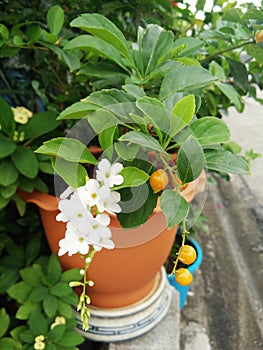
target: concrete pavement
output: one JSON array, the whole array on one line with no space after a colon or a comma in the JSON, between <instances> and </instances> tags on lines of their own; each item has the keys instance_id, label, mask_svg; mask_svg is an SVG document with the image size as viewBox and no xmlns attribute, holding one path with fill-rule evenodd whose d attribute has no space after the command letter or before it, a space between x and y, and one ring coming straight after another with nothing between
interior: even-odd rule
<instances>
[{"instance_id":1,"label":"concrete pavement","mask_svg":"<svg viewBox=\"0 0 263 350\"><path fill-rule=\"evenodd\" d=\"M263 106L248 98L244 112L240 114L231 108L228 116L223 118L231 130L232 139L242 146L243 153L252 149L257 153L261 153L262 157L256 159L251 162L252 175L231 175L231 181L227 182L221 179L217 179L217 185L209 185L209 192L203 213L209 218L209 236L201 232L197 238L203 249L203 262L200 269L196 275L188 297L187 304L181 314L181 350L188 350L193 339L197 339L196 328L200 329L199 335L204 340L202 345L192 346L191 350L243 350L250 349L263 350L263 207L263 186L261 185L263 177Z\"/></svg>"}]
</instances>

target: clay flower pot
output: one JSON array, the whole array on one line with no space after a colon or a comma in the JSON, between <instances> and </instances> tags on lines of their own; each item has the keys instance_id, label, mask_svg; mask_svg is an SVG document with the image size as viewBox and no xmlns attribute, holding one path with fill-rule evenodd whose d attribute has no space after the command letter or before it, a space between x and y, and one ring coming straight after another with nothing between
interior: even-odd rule
<instances>
[{"instance_id":1,"label":"clay flower pot","mask_svg":"<svg viewBox=\"0 0 263 350\"><path fill-rule=\"evenodd\" d=\"M157 208L146 223L135 229L125 229L121 228L116 217L112 216L110 227L112 231L112 239L115 243L115 248L111 250L102 249L100 252L96 253L91 265L88 270L88 278L94 281L94 286L89 288L88 293L91 299L91 305L104 308L115 308L130 305L142 299L150 292L154 285L157 275L168 256L174 241L177 228L176 226L168 230L166 227L166 222L164 214ZM27 202L31 202L38 205L46 235L51 251L57 253L59 249L59 241L64 237L65 229L65 223L56 221L56 216L58 213L58 199L54 196L38 192L28 193L22 191L18 192L21 198ZM205 187L205 173L203 172L197 180L189 184L182 194L185 199L190 203L194 196L203 191ZM64 270L83 266L83 259L76 254L70 257L66 255L59 257Z\"/></svg>"}]
</instances>

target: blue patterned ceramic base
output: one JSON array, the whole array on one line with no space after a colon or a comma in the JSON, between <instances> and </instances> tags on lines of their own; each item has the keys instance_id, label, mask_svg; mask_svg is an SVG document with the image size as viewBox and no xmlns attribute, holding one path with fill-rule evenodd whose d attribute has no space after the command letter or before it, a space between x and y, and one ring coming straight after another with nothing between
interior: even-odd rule
<instances>
[{"instance_id":1,"label":"blue patterned ceramic base","mask_svg":"<svg viewBox=\"0 0 263 350\"><path fill-rule=\"evenodd\" d=\"M89 323L90 326L88 331L84 332L82 328L78 313L76 317L78 322L77 328L79 332L87 338L91 340L105 342L123 341L134 338L146 333L158 324L166 314L169 308L171 300L171 288L167 280L164 268L162 268L156 280L156 284L150 294L141 301L130 306L121 308L105 309L90 307L91 315Z\"/></svg>"}]
</instances>

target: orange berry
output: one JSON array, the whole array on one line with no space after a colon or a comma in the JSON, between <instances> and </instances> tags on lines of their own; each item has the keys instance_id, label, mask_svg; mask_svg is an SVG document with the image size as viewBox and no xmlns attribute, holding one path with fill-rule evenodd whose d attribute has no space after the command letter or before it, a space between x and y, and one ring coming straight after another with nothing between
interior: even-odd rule
<instances>
[{"instance_id":1,"label":"orange berry","mask_svg":"<svg viewBox=\"0 0 263 350\"><path fill-rule=\"evenodd\" d=\"M161 169L154 171L150 177L150 184L155 194L156 193L157 193L164 189L168 183L168 176L166 172L162 169Z\"/></svg>"},{"instance_id":2,"label":"orange berry","mask_svg":"<svg viewBox=\"0 0 263 350\"><path fill-rule=\"evenodd\" d=\"M263 30L261 30L257 32L256 35L256 43L263 42Z\"/></svg>"},{"instance_id":3,"label":"orange berry","mask_svg":"<svg viewBox=\"0 0 263 350\"><path fill-rule=\"evenodd\" d=\"M179 269L175 271L175 278L176 282L183 286L187 286L191 284L193 279L193 277L191 273L185 268L179 268Z\"/></svg>"},{"instance_id":4,"label":"orange berry","mask_svg":"<svg viewBox=\"0 0 263 350\"><path fill-rule=\"evenodd\" d=\"M181 247L179 251L179 260L183 263L187 265L189 265L193 263L196 259L196 251L193 246L187 245L185 245Z\"/></svg>"}]
</instances>

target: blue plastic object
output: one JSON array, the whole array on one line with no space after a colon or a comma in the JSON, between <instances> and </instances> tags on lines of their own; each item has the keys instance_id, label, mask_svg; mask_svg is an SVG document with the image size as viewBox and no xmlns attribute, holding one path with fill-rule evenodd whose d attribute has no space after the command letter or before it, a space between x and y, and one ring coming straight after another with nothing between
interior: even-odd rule
<instances>
[{"instance_id":1,"label":"blue plastic object","mask_svg":"<svg viewBox=\"0 0 263 350\"><path fill-rule=\"evenodd\" d=\"M175 276L169 276L167 273L167 277L170 284L172 286L179 292L180 298L180 310L182 310L185 304L188 292L191 285L187 286L182 286L178 284L175 280ZM189 240L196 250L197 254L197 257L195 262L187 268L192 274L200 267L202 261L203 255L202 250L200 246L195 240L191 239L189 239Z\"/></svg>"}]
</instances>

